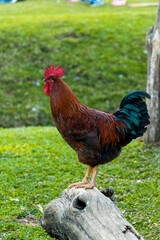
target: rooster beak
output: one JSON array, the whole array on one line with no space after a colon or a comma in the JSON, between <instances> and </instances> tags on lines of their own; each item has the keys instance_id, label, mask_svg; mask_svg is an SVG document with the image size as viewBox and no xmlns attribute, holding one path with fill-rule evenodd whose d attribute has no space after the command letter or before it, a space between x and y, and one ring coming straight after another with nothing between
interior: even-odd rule
<instances>
[{"instance_id":1,"label":"rooster beak","mask_svg":"<svg viewBox=\"0 0 160 240\"><path fill-rule=\"evenodd\" d=\"M43 82L46 82L46 79L44 77Z\"/></svg>"}]
</instances>

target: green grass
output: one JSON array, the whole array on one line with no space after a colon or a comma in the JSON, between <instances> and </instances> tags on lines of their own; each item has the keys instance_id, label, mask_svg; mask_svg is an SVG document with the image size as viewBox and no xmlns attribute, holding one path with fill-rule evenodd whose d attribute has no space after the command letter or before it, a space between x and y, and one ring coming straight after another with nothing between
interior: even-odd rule
<instances>
[{"instance_id":1,"label":"green grass","mask_svg":"<svg viewBox=\"0 0 160 240\"><path fill-rule=\"evenodd\" d=\"M68 83L82 102L90 107L105 111L112 112L119 107L122 97L130 91L137 89L145 90L146 86L147 58L145 42L147 30L154 24L156 16L157 7L131 8L127 6L117 8L112 6L105 1L105 5L98 8L91 8L89 5L81 3L68 3L64 0L59 3L55 0L27 0L13 4L1 4L0 9L0 82L1 86L0 91L0 99L1 105L0 112L1 116L0 121L0 126L5 127L9 127L37 125L52 125L52 119L50 113L49 99L43 92L43 84L42 80L45 67L54 62L56 65L61 64L65 69L65 76L64 80ZM132 3L136 1L129 0L128 3ZM149 0L140 2L151 2Z\"/></svg>"},{"instance_id":2,"label":"green grass","mask_svg":"<svg viewBox=\"0 0 160 240\"><path fill-rule=\"evenodd\" d=\"M50 239L40 226L26 226L15 221L22 219L31 214L36 218L41 218L41 213L36 206L40 204L44 208L47 203L59 196L63 189L73 182L82 180L86 169L86 166L78 162L76 155L62 139L57 130L53 127L27 127L29 128L6 129L1 129L0 134L0 193L0 227L1 231L0 236L4 236L4 240L13 239L17 240ZM145 239L152 240L158 240L158 203L159 194L158 191L158 160L160 157L160 150L151 146L134 140L131 144L124 148L119 158L108 164L99 167L97 181L100 190L110 185L114 188L119 208L124 211L124 215L130 223L134 224L135 228L143 235Z\"/></svg>"}]
</instances>

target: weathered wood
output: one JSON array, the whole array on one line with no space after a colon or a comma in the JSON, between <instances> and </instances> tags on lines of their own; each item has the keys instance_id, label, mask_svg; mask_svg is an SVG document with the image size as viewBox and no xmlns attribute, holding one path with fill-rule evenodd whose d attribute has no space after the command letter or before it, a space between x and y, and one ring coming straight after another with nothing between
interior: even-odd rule
<instances>
[{"instance_id":1,"label":"weathered wood","mask_svg":"<svg viewBox=\"0 0 160 240\"><path fill-rule=\"evenodd\" d=\"M149 125L147 133L145 135L144 140L147 142L151 143L155 143L160 141L160 2L159 4L158 10L155 27L150 28L150 29L147 34L147 40L148 58L148 62L147 91L150 95L151 96L151 100L147 101L151 124Z\"/></svg>"},{"instance_id":2,"label":"weathered wood","mask_svg":"<svg viewBox=\"0 0 160 240\"><path fill-rule=\"evenodd\" d=\"M136 239L142 240L143 239L138 233L132 225L125 219L115 203L113 192L112 188L102 191L102 193L95 188L86 190L83 188L72 188L64 190L60 197L56 199L49 203L43 213L42 224L43 227L51 236L61 240L138 240ZM110 198L104 196L109 194Z\"/></svg>"}]
</instances>

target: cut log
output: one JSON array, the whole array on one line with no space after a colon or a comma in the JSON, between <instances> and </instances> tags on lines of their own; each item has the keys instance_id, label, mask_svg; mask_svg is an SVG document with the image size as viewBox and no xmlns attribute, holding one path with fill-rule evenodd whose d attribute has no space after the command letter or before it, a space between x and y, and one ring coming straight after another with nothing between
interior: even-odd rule
<instances>
[{"instance_id":1,"label":"cut log","mask_svg":"<svg viewBox=\"0 0 160 240\"><path fill-rule=\"evenodd\" d=\"M97 188L84 190L83 188L71 188L63 191L59 198L55 199L47 205L43 213L42 223L42 227L46 230L51 237L55 237L60 240L138 240L136 239L143 240L143 239L131 224L125 219L123 215L120 211L115 203L113 192L112 188L107 188L101 192L97 190Z\"/></svg>"},{"instance_id":2,"label":"cut log","mask_svg":"<svg viewBox=\"0 0 160 240\"><path fill-rule=\"evenodd\" d=\"M147 85L147 91L150 95L151 96L151 100L147 101L148 108L150 117L150 122L152 123L148 126L148 130L145 135L144 140L149 143L155 143L160 141L160 2L157 14L156 23L154 27L150 28L150 29L147 34L147 39L148 59L148 64Z\"/></svg>"}]
</instances>

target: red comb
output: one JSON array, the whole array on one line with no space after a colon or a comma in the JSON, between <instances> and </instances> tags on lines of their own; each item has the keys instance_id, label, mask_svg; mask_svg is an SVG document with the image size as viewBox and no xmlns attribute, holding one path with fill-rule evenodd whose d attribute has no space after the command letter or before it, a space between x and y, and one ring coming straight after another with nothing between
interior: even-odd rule
<instances>
[{"instance_id":1,"label":"red comb","mask_svg":"<svg viewBox=\"0 0 160 240\"><path fill-rule=\"evenodd\" d=\"M49 69L47 66L44 73L44 78L46 79L50 77L50 76L54 76L58 78L63 76L64 74L64 69L63 68L59 69L61 65L60 65L55 68L54 65L54 63L52 67L49 65Z\"/></svg>"}]
</instances>

